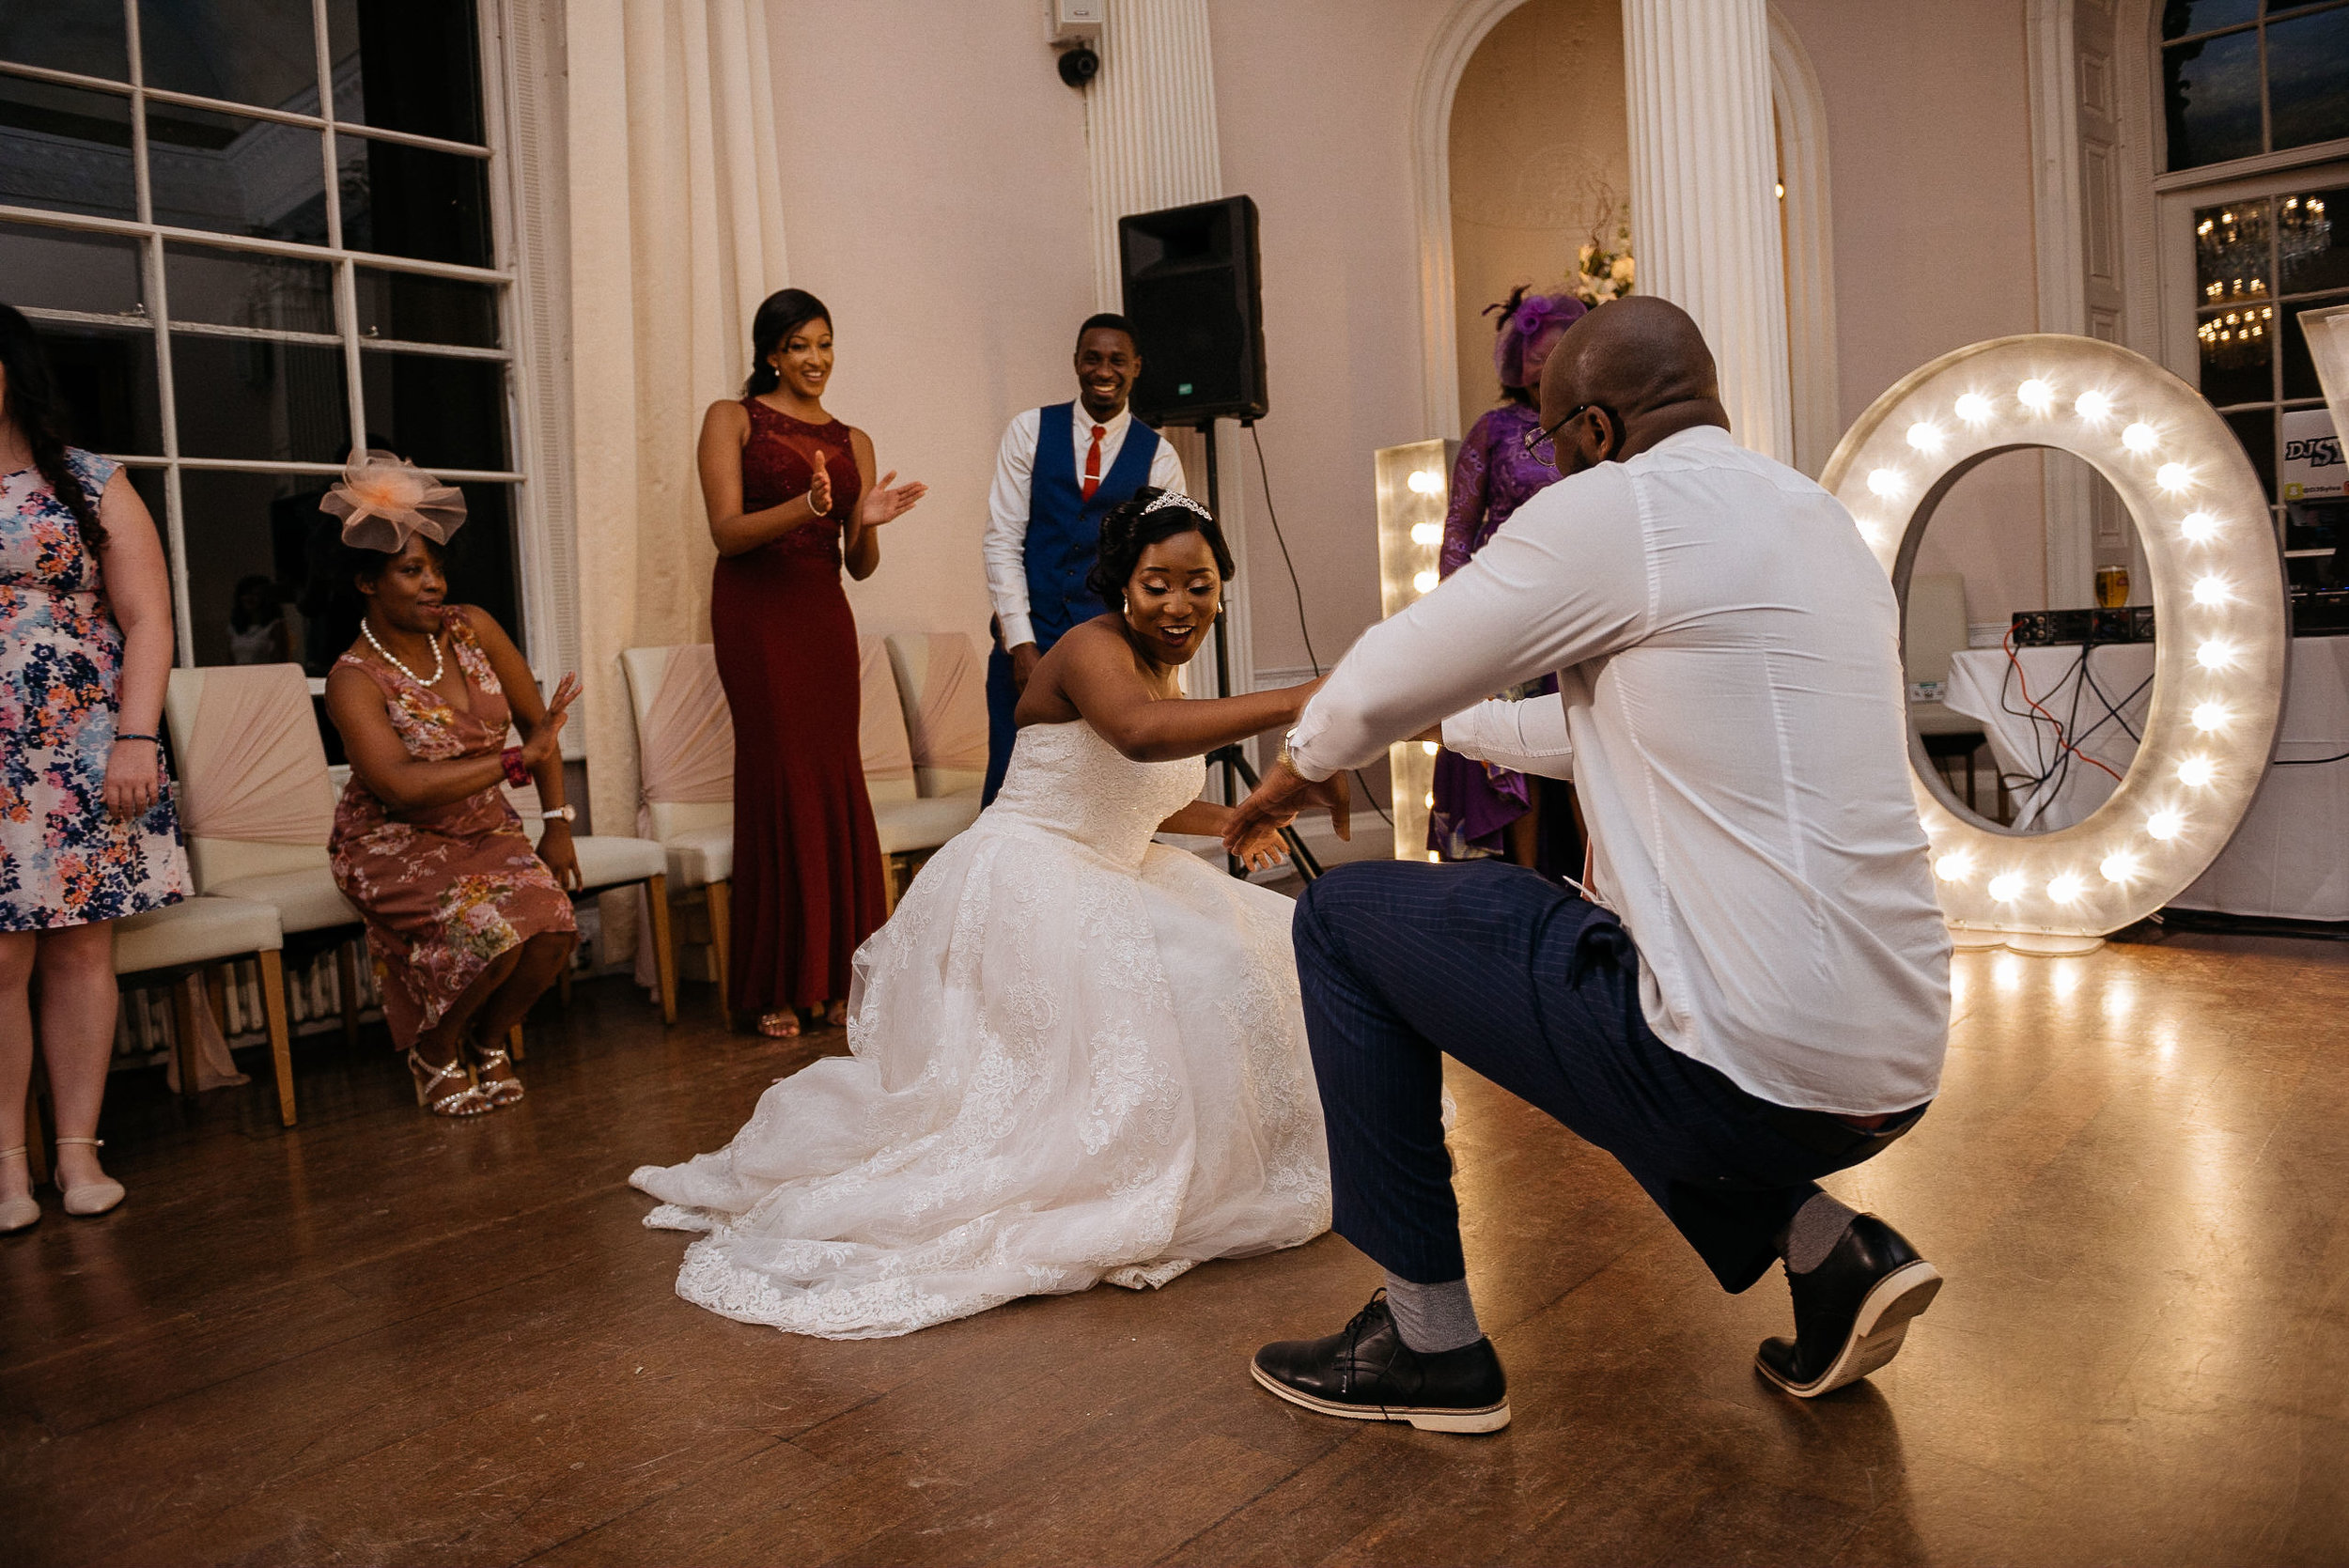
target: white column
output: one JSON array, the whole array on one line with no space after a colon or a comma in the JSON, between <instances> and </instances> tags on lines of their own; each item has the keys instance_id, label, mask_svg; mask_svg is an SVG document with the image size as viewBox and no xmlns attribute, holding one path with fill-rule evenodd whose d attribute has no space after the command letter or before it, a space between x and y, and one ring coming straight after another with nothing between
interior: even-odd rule
<instances>
[{"instance_id":1,"label":"white column","mask_svg":"<svg viewBox=\"0 0 2349 1568\"><path fill-rule=\"evenodd\" d=\"M1122 310L1122 275L1117 241L1118 217L1215 199L1224 194L1220 159L1206 0L1110 0L1100 51L1101 69L1086 92L1087 144L1098 310ZM1231 666L1228 689L1236 693L1252 690L1252 634L1245 586L1252 578L1246 540L1244 498L1254 482L1253 453L1234 427L1219 427L1219 518L1241 572L1228 590L1224 631ZM1174 435L1190 492L1205 496L1204 444L1187 434ZM1211 695L1215 689L1212 645L1185 678L1192 695Z\"/></svg>"},{"instance_id":2,"label":"white column","mask_svg":"<svg viewBox=\"0 0 2349 1568\"><path fill-rule=\"evenodd\" d=\"M1214 199L1223 194L1217 132L1206 0L1111 0L1100 51L1101 70L1086 91L1086 119L1098 309L1120 310L1122 293L1116 226L1119 216Z\"/></svg>"},{"instance_id":3,"label":"white column","mask_svg":"<svg viewBox=\"0 0 2349 1568\"><path fill-rule=\"evenodd\" d=\"M1790 463L1793 458L1782 250L1777 203L1766 0L1625 0L1634 244L1640 292L1662 296L1686 308L1701 326L1719 365L1720 388L1736 436L1747 447Z\"/></svg>"}]
</instances>

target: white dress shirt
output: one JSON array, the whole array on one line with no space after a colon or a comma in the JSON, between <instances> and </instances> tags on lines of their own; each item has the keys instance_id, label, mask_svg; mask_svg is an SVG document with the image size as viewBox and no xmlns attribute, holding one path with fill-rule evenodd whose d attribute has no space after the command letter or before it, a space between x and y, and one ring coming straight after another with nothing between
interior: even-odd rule
<instances>
[{"instance_id":1,"label":"white dress shirt","mask_svg":"<svg viewBox=\"0 0 2349 1568\"><path fill-rule=\"evenodd\" d=\"M1034 641L1024 560L1024 543L1031 509L1032 471L1039 437L1040 409L1030 409L1014 417L1003 437L989 499L989 520L983 537L983 558L992 604L1006 649ZM1134 420L1128 406L1102 424L1100 476L1107 479ZM1180 493L1184 488L1183 470L1171 443L1161 436L1153 458L1148 484ZM1095 422L1079 402L1071 419L1076 474L1081 483Z\"/></svg>"},{"instance_id":2,"label":"white dress shirt","mask_svg":"<svg viewBox=\"0 0 2349 1568\"><path fill-rule=\"evenodd\" d=\"M1924 834L1911 796L1895 595L1845 510L1817 485L1708 427L1681 432L1626 462L1600 465L1546 489L1522 505L1471 561L1428 595L1362 636L1304 713L1291 742L1296 768L1311 779L1371 762L1391 742L1443 719L1444 744L1470 757L1576 783L1594 843L1596 890L1617 911L1639 951L1641 1009L1660 1040L1781 1106L1861 1115L1906 1110L1936 1094L1948 1031L1950 943L1930 879ZM1517 703L1473 700L1554 670L1561 693Z\"/></svg>"}]
</instances>

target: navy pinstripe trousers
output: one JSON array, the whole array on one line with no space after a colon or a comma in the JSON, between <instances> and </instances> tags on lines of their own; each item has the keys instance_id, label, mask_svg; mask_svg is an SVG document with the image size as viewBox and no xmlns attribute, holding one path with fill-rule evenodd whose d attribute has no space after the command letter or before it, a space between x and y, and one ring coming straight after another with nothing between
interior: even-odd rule
<instances>
[{"instance_id":1,"label":"navy pinstripe trousers","mask_svg":"<svg viewBox=\"0 0 2349 1568\"><path fill-rule=\"evenodd\" d=\"M1747 1289L1777 1258L1778 1236L1824 1175L1868 1158L1914 1125L1921 1108L1877 1133L1860 1132L1819 1112L1787 1110L1745 1093L1719 1072L1667 1047L1649 1030L1637 1001L1637 954L1615 916L1523 868L1486 860L1462 865L1369 861L1342 865L1307 887L1293 923L1304 1010L1326 1121L1333 1182L1334 1228L1395 1276L1428 1284L1465 1277L1457 1212L1440 1123L1441 1055L1449 1054L1614 1157L1656 1201L1729 1291Z\"/></svg>"}]
</instances>

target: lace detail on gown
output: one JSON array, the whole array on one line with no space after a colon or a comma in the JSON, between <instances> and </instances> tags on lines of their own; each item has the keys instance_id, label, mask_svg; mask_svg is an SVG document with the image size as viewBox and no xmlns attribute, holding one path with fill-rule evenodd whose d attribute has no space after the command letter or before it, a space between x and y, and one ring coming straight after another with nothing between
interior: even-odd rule
<instances>
[{"instance_id":1,"label":"lace detail on gown","mask_svg":"<svg viewBox=\"0 0 2349 1568\"><path fill-rule=\"evenodd\" d=\"M1329 1226L1329 1173L1290 943L1291 902L1151 840L1157 824L1199 795L1204 762L1132 763L1081 722L1021 730L998 801L926 865L887 925L856 953L848 1057L822 1059L770 1088L731 1144L678 1166L640 1168L630 1180L663 1202L646 1224L706 1233L689 1248L677 1288L684 1298L736 1319L835 1339L896 1335L1034 1294L1163 1284L1198 1262L1299 1245Z\"/></svg>"}]
</instances>

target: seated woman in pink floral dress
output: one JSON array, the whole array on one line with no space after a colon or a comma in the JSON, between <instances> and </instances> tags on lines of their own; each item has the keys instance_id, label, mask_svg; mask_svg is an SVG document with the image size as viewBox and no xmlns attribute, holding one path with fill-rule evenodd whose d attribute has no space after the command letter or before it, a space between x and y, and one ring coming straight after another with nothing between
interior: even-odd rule
<instances>
[{"instance_id":1,"label":"seated woman in pink floral dress","mask_svg":"<svg viewBox=\"0 0 2349 1568\"><path fill-rule=\"evenodd\" d=\"M406 1054L421 1105L435 1115L468 1116L518 1101L524 1092L502 1043L561 970L576 942L576 924L566 889L580 884L557 742L579 683L568 673L543 706L524 659L492 617L476 607L445 605L443 542L464 518L461 495L381 453L354 460L323 507L347 517L341 576L364 603L358 637L327 675L327 706L353 768L332 831L333 867L339 887L364 914L389 1030ZM547 821L535 849L498 786L534 779ZM506 747L509 724L521 732L522 745Z\"/></svg>"}]
</instances>

